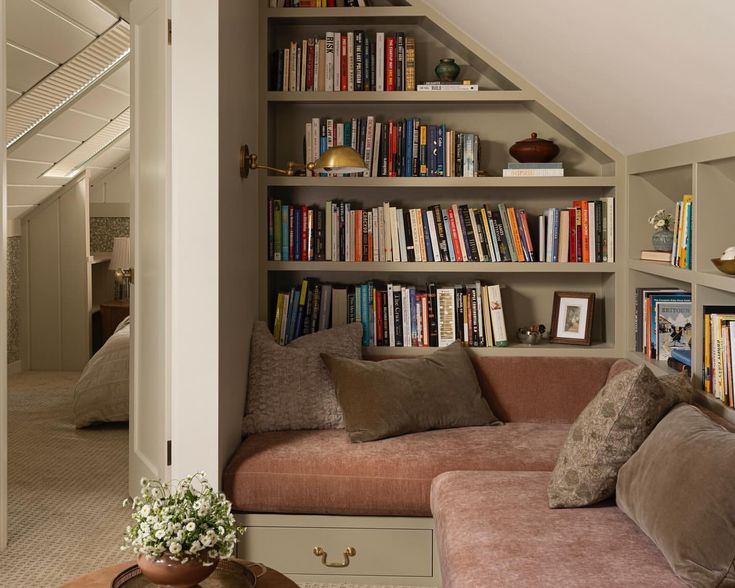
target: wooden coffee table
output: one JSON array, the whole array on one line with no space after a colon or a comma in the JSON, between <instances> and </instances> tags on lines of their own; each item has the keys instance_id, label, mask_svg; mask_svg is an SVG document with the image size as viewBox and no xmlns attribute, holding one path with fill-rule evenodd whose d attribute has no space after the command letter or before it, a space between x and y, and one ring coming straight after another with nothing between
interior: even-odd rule
<instances>
[{"instance_id":1,"label":"wooden coffee table","mask_svg":"<svg viewBox=\"0 0 735 588\"><path fill-rule=\"evenodd\" d=\"M129 567L135 564L133 560L124 563L98 570L65 584L60 588L110 588L112 582L119 573ZM257 579L257 588L298 588L297 584L279 572L268 567L266 573Z\"/></svg>"}]
</instances>

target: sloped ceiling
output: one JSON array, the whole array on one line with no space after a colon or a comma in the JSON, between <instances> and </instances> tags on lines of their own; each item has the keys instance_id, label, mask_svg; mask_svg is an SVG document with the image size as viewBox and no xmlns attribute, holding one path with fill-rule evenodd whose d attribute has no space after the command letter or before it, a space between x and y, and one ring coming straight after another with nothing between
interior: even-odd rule
<instances>
[{"instance_id":1,"label":"sloped ceiling","mask_svg":"<svg viewBox=\"0 0 735 588\"><path fill-rule=\"evenodd\" d=\"M554 0L425 0L429 4L584 124L624 154L630 154L735 130L735 3L730 0Z\"/></svg>"},{"instance_id":2,"label":"sloped ceiling","mask_svg":"<svg viewBox=\"0 0 735 588\"><path fill-rule=\"evenodd\" d=\"M93 87L82 97L8 149L8 218L12 220L27 212L70 180L42 177L45 171L98 131L129 106L130 76L129 64L125 64L110 74L99 84ZM91 0L10 0L7 5L7 104L11 103L117 22L120 16L113 8ZM92 160L86 167L91 170L93 179L109 172L129 157L129 138L125 136Z\"/></svg>"}]
</instances>

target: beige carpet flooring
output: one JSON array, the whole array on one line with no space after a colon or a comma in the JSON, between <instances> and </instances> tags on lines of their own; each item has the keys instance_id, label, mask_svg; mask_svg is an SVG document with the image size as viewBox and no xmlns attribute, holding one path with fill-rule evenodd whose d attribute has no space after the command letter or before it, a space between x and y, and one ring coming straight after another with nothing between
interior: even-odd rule
<instances>
[{"instance_id":1,"label":"beige carpet flooring","mask_svg":"<svg viewBox=\"0 0 735 588\"><path fill-rule=\"evenodd\" d=\"M71 423L72 389L78 377L77 373L28 372L9 377L8 407L9 422L9 547L0 556L0 588L53 588L79 575L132 558L130 552L120 552L121 537L129 518L129 511L121 506L127 492L128 433L126 425L112 425L76 430ZM359 588L353 585L309 583L303 588Z\"/></svg>"}]
</instances>

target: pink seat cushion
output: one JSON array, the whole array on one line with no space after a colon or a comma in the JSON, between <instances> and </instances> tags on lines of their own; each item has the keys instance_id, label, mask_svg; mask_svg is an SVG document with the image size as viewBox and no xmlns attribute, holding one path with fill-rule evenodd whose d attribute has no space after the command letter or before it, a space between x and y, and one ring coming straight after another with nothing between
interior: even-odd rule
<instances>
[{"instance_id":1,"label":"pink seat cushion","mask_svg":"<svg viewBox=\"0 0 735 588\"><path fill-rule=\"evenodd\" d=\"M609 502L595 507L556 510L548 509L546 490L550 475L545 472L447 472L433 482L431 496L444 588L467 588L535 586L562 586L566 588L617 586L649 588L686 586L673 573L660 551L625 514Z\"/></svg>"},{"instance_id":2,"label":"pink seat cushion","mask_svg":"<svg viewBox=\"0 0 735 588\"><path fill-rule=\"evenodd\" d=\"M343 430L292 431L259 433L243 442L223 474L223 487L235 510L246 512L416 516L430 516L430 488L432 479L440 473L453 470L507 470L552 471L569 426L561 424L508 423L497 427L472 427L431 431L366 443L350 443Z\"/></svg>"}]
</instances>

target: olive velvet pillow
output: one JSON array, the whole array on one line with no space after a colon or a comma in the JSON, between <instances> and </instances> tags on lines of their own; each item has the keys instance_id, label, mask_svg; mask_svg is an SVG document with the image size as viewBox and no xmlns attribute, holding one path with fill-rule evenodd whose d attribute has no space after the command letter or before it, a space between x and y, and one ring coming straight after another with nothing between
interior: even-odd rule
<instances>
[{"instance_id":1,"label":"olive velvet pillow","mask_svg":"<svg viewBox=\"0 0 735 588\"><path fill-rule=\"evenodd\" d=\"M548 489L549 507L554 508L579 507L593 504L610 497L614 494L618 470L640 446L650 432L659 421L679 400L679 392L671 387L664 386L644 364L621 372L607 382L585 408L571 427L552 474Z\"/></svg>"},{"instance_id":2,"label":"olive velvet pillow","mask_svg":"<svg viewBox=\"0 0 735 588\"><path fill-rule=\"evenodd\" d=\"M343 411L345 427L352 442L372 441L398 435L435 429L496 424L501 423L493 414L482 394L472 362L460 343L456 342L423 358L391 359L380 361L359 361L327 354L321 354L334 382L338 401Z\"/></svg>"},{"instance_id":3,"label":"olive velvet pillow","mask_svg":"<svg viewBox=\"0 0 735 588\"><path fill-rule=\"evenodd\" d=\"M319 354L325 352L358 359L362 356L362 324L355 323L303 336L285 346L277 345L265 322L258 322L254 325L251 339L250 360L245 413L242 423L243 434L282 430L331 429L342 427L342 414L335 397L334 387Z\"/></svg>"},{"instance_id":4,"label":"olive velvet pillow","mask_svg":"<svg viewBox=\"0 0 735 588\"><path fill-rule=\"evenodd\" d=\"M676 574L691 586L735 587L735 467L735 435L714 422L694 406L680 404L670 411L656 427L640 448L620 470L616 490L616 503L652 540L664 555Z\"/></svg>"}]
</instances>

